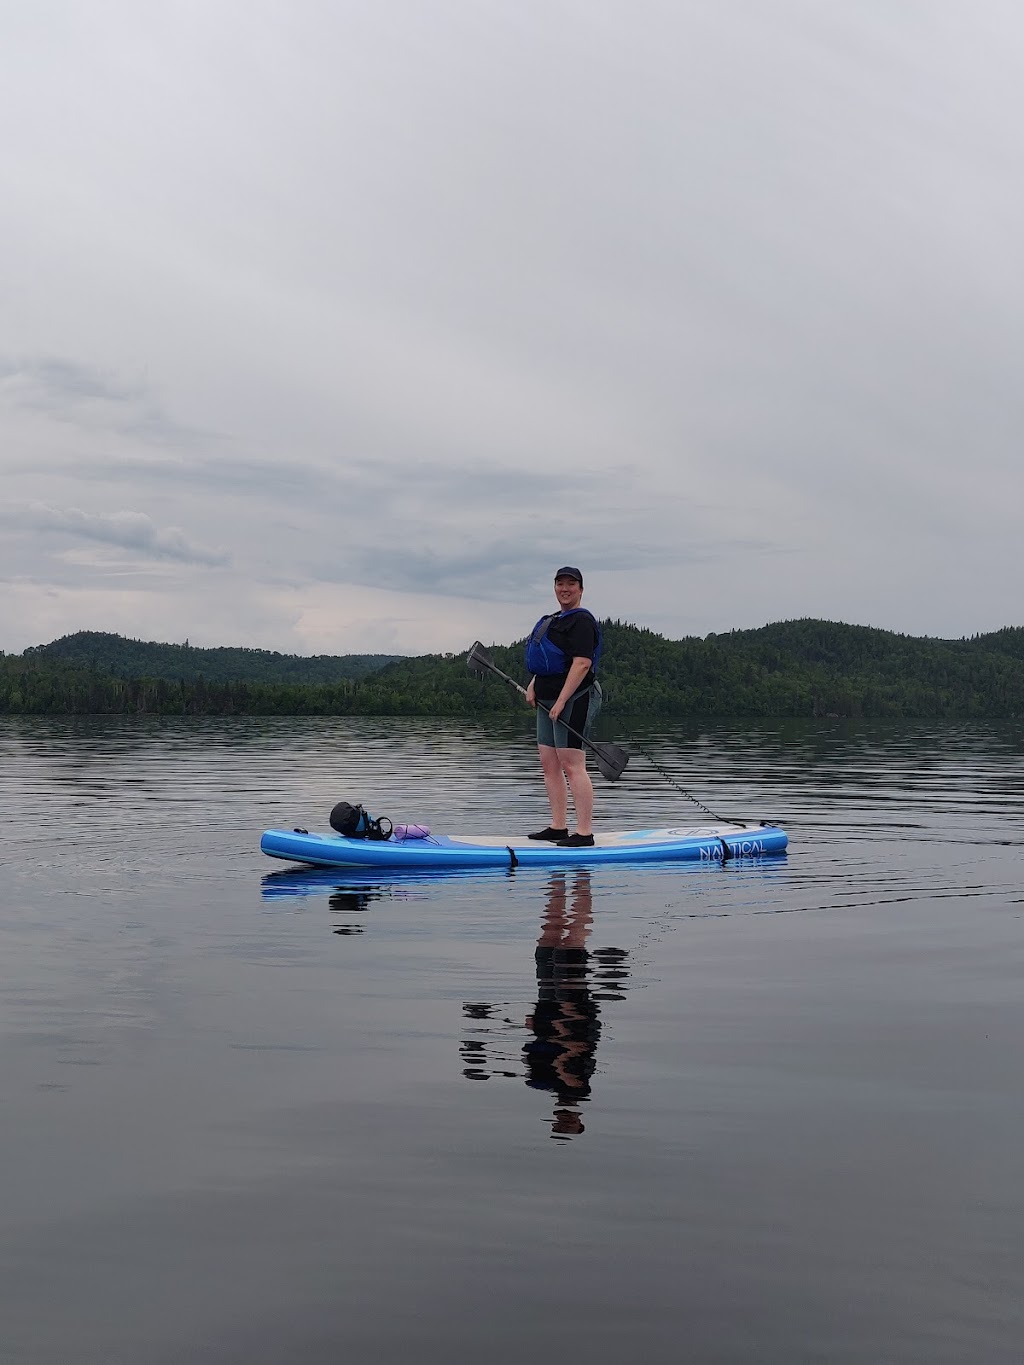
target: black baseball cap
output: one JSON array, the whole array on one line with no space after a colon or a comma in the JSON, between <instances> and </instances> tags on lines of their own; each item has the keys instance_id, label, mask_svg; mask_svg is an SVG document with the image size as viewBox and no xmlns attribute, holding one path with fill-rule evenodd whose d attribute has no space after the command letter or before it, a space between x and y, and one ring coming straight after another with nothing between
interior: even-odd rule
<instances>
[{"instance_id":1,"label":"black baseball cap","mask_svg":"<svg viewBox=\"0 0 1024 1365\"><path fill-rule=\"evenodd\" d=\"M557 570L554 576L556 580L560 577L569 577L577 580L582 588L583 586L583 576L578 568L571 566L563 566Z\"/></svg>"}]
</instances>

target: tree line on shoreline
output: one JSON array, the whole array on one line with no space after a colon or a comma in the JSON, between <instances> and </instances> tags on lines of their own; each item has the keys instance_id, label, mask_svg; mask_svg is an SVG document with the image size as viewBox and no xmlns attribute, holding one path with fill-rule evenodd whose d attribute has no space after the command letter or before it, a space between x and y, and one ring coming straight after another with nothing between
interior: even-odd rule
<instances>
[{"instance_id":1,"label":"tree line on shoreline","mask_svg":"<svg viewBox=\"0 0 1024 1365\"><path fill-rule=\"evenodd\" d=\"M1010 718L1024 716L1024 626L958 640L940 640L815 619L798 619L749 630L672 641L649 630L618 621L601 622L604 635L601 676L606 711L625 716ZM0 714L307 715L408 715L467 716L522 711L522 699L499 679L478 679L467 671L464 654L320 656L312 660L260 650L211 650L127 640L120 636L83 632L0 660ZM522 643L488 646L495 662L507 673L525 680Z\"/></svg>"}]
</instances>

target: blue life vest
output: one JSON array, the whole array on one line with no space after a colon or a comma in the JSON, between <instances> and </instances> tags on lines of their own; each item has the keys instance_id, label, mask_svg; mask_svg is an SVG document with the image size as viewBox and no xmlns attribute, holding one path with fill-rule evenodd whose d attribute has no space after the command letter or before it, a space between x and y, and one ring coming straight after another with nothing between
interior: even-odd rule
<instances>
[{"instance_id":1,"label":"blue life vest","mask_svg":"<svg viewBox=\"0 0 1024 1365\"><path fill-rule=\"evenodd\" d=\"M526 648L525 660L527 669L532 675L551 676L568 672L573 660L558 646L548 638L548 629L553 622L581 612L587 614L594 623L597 640L591 663L591 670L596 674L602 646L602 636L598 622L586 608L578 607L562 613L557 612L540 618L531 632Z\"/></svg>"}]
</instances>

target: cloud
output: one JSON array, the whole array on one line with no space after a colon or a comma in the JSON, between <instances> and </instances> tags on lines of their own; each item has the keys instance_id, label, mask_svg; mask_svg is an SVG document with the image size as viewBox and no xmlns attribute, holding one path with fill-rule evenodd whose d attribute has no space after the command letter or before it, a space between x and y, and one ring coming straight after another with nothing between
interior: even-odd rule
<instances>
[{"instance_id":1,"label":"cloud","mask_svg":"<svg viewBox=\"0 0 1024 1365\"><path fill-rule=\"evenodd\" d=\"M140 381L131 383L113 374L65 357L36 356L15 361L0 359L0 396L13 406L43 413L58 421L72 423L91 430L111 430L143 437L149 441L181 443L194 440L205 434L175 422L162 410L146 384Z\"/></svg>"},{"instance_id":2,"label":"cloud","mask_svg":"<svg viewBox=\"0 0 1024 1365\"><path fill-rule=\"evenodd\" d=\"M383 549L378 538L364 536L348 537L333 559L304 560L313 582L357 583L367 587L386 588L402 594L472 599L487 602L521 602L531 592L547 593L556 566L567 561L597 567L607 575L645 571L678 573L681 566L694 567L735 561L738 555L786 554L786 548L765 538L745 541L704 537L680 546L669 528L654 526L648 541L617 541L613 509L599 521L573 526L531 526L528 516L501 518L501 536L487 534L498 529L484 525L463 533L456 543L433 527L405 528ZM519 536L506 535L518 520Z\"/></svg>"},{"instance_id":3,"label":"cloud","mask_svg":"<svg viewBox=\"0 0 1024 1365\"><path fill-rule=\"evenodd\" d=\"M210 5L199 29L182 9L111 0L84 16L70 0L53 0L60 22L14 6L0 48L0 119L20 132L7 151L0 231L0 460L4 503L22 508L0 532L0 578L24 582L11 629L38 639L58 609L40 594L55 584L67 631L102 620L208 639L226 626L286 649L313 639L355 649L368 632L445 646L480 620L527 627L558 563L580 563L593 607L682 636L810 614L949 636L1019 620L1022 389L1024 185L1024 96L1014 56L1024 39L1024 11L1005 0L826 6L800 1L629 5L391 0L384 6L277 6ZM226 565L214 594L181 564Z\"/></svg>"},{"instance_id":4,"label":"cloud","mask_svg":"<svg viewBox=\"0 0 1024 1365\"><path fill-rule=\"evenodd\" d=\"M224 566L230 562L230 557L222 551L210 549L190 542L181 530L174 527L158 528L145 513L125 509L116 512L96 514L76 508L59 509L40 502L30 502L21 509L11 509L6 518L8 523L21 529L59 533L112 545L149 557L209 566Z\"/></svg>"}]
</instances>

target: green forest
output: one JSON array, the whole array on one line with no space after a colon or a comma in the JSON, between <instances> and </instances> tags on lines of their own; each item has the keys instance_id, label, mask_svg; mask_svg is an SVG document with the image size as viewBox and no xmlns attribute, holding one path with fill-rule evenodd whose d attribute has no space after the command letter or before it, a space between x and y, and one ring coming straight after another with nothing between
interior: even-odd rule
<instances>
[{"instance_id":1,"label":"green forest","mask_svg":"<svg viewBox=\"0 0 1024 1365\"><path fill-rule=\"evenodd\" d=\"M814 619L799 619L747 630L672 641L649 630L618 621L605 621L601 677L607 714L717 717L1024 717L1024 627L1014 627L958 640L939 640ZM0 714L313 715L467 715L521 710L523 700L501 680L470 675L462 653L416 656L351 655L305 658L252 649L205 649L128 640L116 635L84 632L14 655L0 655ZM525 682L523 644L487 646L499 668Z\"/></svg>"},{"instance_id":2,"label":"green forest","mask_svg":"<svg viewBox=\"0 0 1024 1365\"><path fill-rule=\"evenodd\" d=\"M145 642L103 632L78 632L50 643L25 650L25 658L74 665L85 670L126 679L140 678L193 681L203 678L209 683L244 681L302 684L330 683L364 677L402 656L382 654L305 657L245 647L198 648L185 644Z\"/></svg>"}]
</instances>

